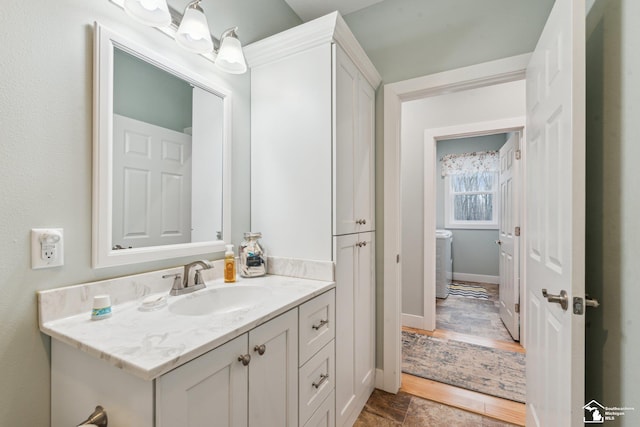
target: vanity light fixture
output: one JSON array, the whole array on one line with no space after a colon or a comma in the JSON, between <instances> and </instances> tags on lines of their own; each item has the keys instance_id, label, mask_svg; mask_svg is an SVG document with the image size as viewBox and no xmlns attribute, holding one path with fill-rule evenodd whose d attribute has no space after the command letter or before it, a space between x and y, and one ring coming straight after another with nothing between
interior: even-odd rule
<instances>
[{"instance_id":1,"label":"vanity light fixture","mask_svg":"<svg viewBox=\"0 0 640 427\"><path fill-rule=\"evenodd\" d=\"M167 35L174 38L179 46L187 50L201 55L215 63L220 70L233 74L243 74L248 70L241 43L237 34L238 27L233 27L224 31L219 40L211 35L206 16L200 4L202 0L193 0L186 7L183 15L168 5L166 0L109 0L113 3L123 7L127 14L143 24L155 27Z\"/></svg>"},{"instance_id":2,"label":"vanity light fixture","mask_svg":"<svg viewBox=\"0 0 640 427\"><path fill-rule=\"evenodd\" d=\"M185 11L175 37L176 42L183 48L192 52L202 54L212 52L214 47L206 17L200 4L201 0L194 0L186 6Z\"/></svg>"},{"instance_id":3,"label":"vanity light fixture","mask_svg":"<svg viewBox=\"0 0 640 427\"><path fill-rule=\"evenodd\" d=\"M220 46L218 50L215 65L220 69L228 73L235 74L242 74L246 72L247 67L241 43L236 35L237 27L229 29L222 33L220 40Z\"/></svg>"},{"instance_id":4,"label":"vanity light fixture","mask_svg":"<svg viewBox=\"0 0 640 427\"><path fill-rule=\"evenodd\" d=\"M123 7L127 14L138 21L146 25L157 27L165 27L171 25L171 17L166 0L124 0Z\"/></svg>"}]
</instances>

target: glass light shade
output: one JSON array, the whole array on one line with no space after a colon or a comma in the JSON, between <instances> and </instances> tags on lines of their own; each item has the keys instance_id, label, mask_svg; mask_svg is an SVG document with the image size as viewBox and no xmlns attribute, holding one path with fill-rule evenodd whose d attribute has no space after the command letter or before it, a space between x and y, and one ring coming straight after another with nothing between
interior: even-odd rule
<instances>
[{"instance_id":1,"label":"glass light shade","mask_svg":"<svg viewBox=\"0 0 640 427\"><path fill-rule=\"evenodd\" d=\"M197 53L208 53L213 51L213 45L207 20L201 8L197 6L193 7L188 6L183 17L175 37L177 43L185 49Z\"/></svg>"},{"instance_id":2,"label":"glass light shade","mask_svg":"<svg viewBox=\"0 0 640 427\"><path fill-rule=\"evenodd\" d=\"M165 27L171 25L171 19L166 0L125 0L123 5L126 12L131 17L143 24L156 27Z\"/></svg>"},{"instance_id":3,"label":"glass light shade","mask_svg":"<svg viewBox=\"0 0 640 427\"><path fill-rule=\"evenodd\" d=\"M228 73L235 74L242 74L246 72L247 67L241 43L235 36L231 35L223 38L215 63L218 68Z\"/></svg>"}]
</instances>

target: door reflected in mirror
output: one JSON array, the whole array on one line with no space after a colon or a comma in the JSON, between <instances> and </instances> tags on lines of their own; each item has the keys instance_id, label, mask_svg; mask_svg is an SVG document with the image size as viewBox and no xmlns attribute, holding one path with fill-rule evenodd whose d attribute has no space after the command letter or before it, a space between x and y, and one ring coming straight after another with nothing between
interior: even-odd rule
<instances>
[{"instance_id":1,"label":"door reflected in mirror","mask_svg":"<svg viewBox=\"0 0 640 427\"><path fill-rule=\"evenodd\" d=\"M113 128L113 229L112 241L114 247L131 248L221 240L222 226L222 176L223 102L220 97L185 81L137 57L116 48L114 53Z\"/></svg>"},{"instance_id":2,"label":"door reflected in mirror","mask_svg":"<svg viewBox=\"0 0 640 427\"><path fill-rule=\"evenodd\" d=\"M97 130L94 153L94 238L93 259L95 267L126 264L223 250L229 231L228 183L229 172L227 159L230 117L230 94L226 89L217 87L180 65L171 62L139 45L125 39L96 23L96 50L98 57L95 84L97 103L96 126Z\"/></svg>"}]
</instances>

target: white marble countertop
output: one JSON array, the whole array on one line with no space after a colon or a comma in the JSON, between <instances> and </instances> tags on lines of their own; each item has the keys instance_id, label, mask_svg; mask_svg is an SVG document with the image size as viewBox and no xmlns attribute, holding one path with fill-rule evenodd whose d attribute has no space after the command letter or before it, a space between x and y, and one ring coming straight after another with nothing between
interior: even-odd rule
<instances>
[{"instance_id":1,"label":"white marble countertop","mask_svg":"<svg viewBox=\"0 0 640 427\"><path fill-rule=\"evenodd\" d=\"M169 296L167 305L154 311L139 311L142 300L155 292L140 292L131 299L123 301L113 298L113 314L109 319L91 320L86 305L89 298L88 285L69 287L76 295L82 295L84 311L62 317L49 315L47 307L65 299L58 289L56 295L40 295L40 328L43 333L77 348L145 380L152 380L308 300L335 287L334 282L269 275L264 277L247 279L238 278L236 284L226 284L220 279L207 282L207 289L230 287L261 286L268 290L270 294L262 299L256 307L238 309L229 313L200 315L196 316L175 314L169 309L173 304L205 290L182 296ZM168 294L169 286L161 295ZM101 293L107 293L102 285ZM57 312L63 312L57 307Z\"/></svg>"}]
</instances>

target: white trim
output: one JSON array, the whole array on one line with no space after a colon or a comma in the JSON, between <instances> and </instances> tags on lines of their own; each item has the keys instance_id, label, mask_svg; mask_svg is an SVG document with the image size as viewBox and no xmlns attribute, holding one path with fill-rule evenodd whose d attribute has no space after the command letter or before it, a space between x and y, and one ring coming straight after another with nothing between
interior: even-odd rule
<instances>
[{"instance_id":1,"label":"white trim","mask_svg":"<svg viewBox=\"0 0 640 427\"><path fill-rule=\"evenodd\" d=\"M384 378L381 388L388 392L396 393L399 389L401 381L401 286L400 264L395 260L400 251L400 232L401 228L400 209L400 139L401 103L408 100L417 99L454 91L458 91L524 79L530 54L526 54L395 83L384 86L384 173L384 203L383 292L383 372ZM433 233L432 239L435 248L435 217L431 229Z\"/></svg>"},{"instance_id":2,"label":"white trim","mask_svg":"<svg viewBox=\"0 0 640 427\"><path fill-rule=\"evenodd\" d=\"M382 369L376 369L376 374L374 386L377 389L381 389L383 388L383 384L384 372Z\"/></svg>"},{"instance_id":3,"label":"white trim","mask_svg":"<svg viewBox=\"0 0 640 427\"><path fill-rule=\"evenodd\" d=\"M402 313L402 326L420 329L425 329L425 320L424 316L420 316L411 314Z\"/></svg>"},{"instance_id":4,"label":"white trim","mask_svg":"<svg viewBox=\"0 0 640 427\"><path fill-rule=\"evenodd\" d=\"M499 276L487 275L476 274L462 273L453 272L453 281L459 280L457 281L475 282L493 284L499 284Z\"/></svg>"},{"instance_id":5,"label":"white trim","mask_svg":"<svg viewBox=\"0 0 640 427\"><path fill-rule=\"evenodd\" d=\"M491 121L463 124L449 127L426 129L424 133L424 165L435 165L437 158L436 151L437 141L465 137L473 137L522 130L526 123L526 117L514 117ZM426 330L434 330L436 326L436 309L435 262L436 256L435 245L424 245L424 283L424 299L423 306ZM434 166L432 174L424 174L424 235L423 242L435 242L436 218L436 185L437 179Z\"/></svg>"},{"instance_id":6,"label":"white trim","mask_svg":"<svg viewBox=\"0 0 640 427\"><path fill-rule=\"evenodd\" d=\"M232 93L230 88L220 82L214 82L182 65L170 60L155 52L95 22L94 50L93 153L92 243L92 268L100 268L188 256L214 253L224 251L226 242L231 242L231 143L232 121ZM113 158L112 154L113 112L113 55L116 47L133 55L188 82L222 98L224 115L223 140L223 209L222 240L208 241L149 247L132 248L125 251L112 250L112 174Z\"/></svg>"},{"instance_id":7,"label":"white trim","mask_svg":"<svg viewBox=\"0 0 640 427\"><path fill-rule=\"evenodd\" d=\"M376 89L381 81L381 77L377 70L364 51L338 11L326 15L266 38L247 45L243 49L249 67L254 68L312 48L323 44L335 42L342 48L370 84Z\"/></svg>"}]
</instances>

